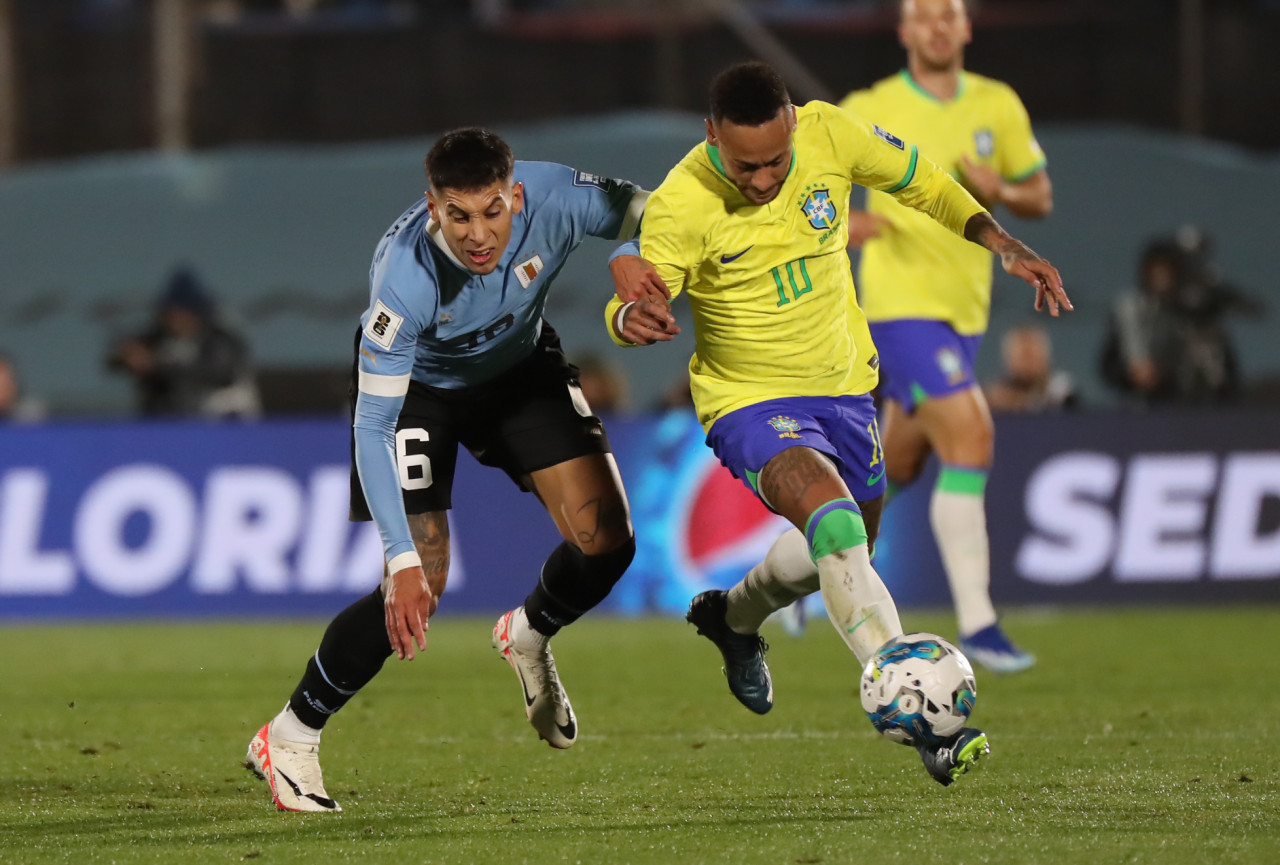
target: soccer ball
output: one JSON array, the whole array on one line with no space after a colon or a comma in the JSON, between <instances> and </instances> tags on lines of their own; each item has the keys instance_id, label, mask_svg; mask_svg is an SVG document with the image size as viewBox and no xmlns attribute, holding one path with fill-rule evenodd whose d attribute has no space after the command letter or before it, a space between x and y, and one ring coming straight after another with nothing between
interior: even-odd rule
<instances>
[{"instance_id":1,"label":"soccer ball","mask_svg":"<svg viewBox=\"0 0 1280 865\"><path fill-rule=\"evenodd\" d=\"M926 633L910 633L898 637L882 646L865 665L861 682L861 703L876 730L891 740L908 745L936 746L959 731L964 725L976 702L976 683L972 667L966 657L953 645L937 635Z\"/></svg>"}]
</instances>

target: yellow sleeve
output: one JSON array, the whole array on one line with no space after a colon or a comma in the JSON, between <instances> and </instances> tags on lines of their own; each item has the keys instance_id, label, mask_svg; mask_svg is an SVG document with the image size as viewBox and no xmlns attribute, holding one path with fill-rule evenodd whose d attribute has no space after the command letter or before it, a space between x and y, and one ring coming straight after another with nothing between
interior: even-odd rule
<instances>
[{"instance_id":1,"label":"yellow sleeve","mask_svg":"<svg viewBox=\"0 0 1280 865\"><path fill-rule=\"evenodd\" d=\"M688 275L694 267L694 240L685 226L690 222L688 215L682 220L676 216L682 209L677 205L681 197L671 178L650 195L646 204L639 237L642 256L653 265L667 286L673 300L682 292ZM619 338L613 326L614 318L624 302L615 295L606 303L605 322L611 339L619 346L630 347L634 345Z\"/></svg>"},{"instance_id":2,"label":"yellow sleeve","mask_svg":"<svg viewBox=\"0 0 1280 865\"><path fill-rule=\"evenodd\" d=\"M1003 127L995 139L998 143L997 162L999 172L1007 182L1016 183L1026 180L1046 166L1047 159L1033 133L1029 117L1024 105L1013 90L1009 87L1006 91L1006 98L1002 118Z\"/></svg>"},{"instance_id":3,"label":"yellow sleeve","mask_svg":"<svg viewBox=\"0 0 1280 865\"><path fill-rule=\"evenodd\" d=\"M962 236L968 219L985 209L968 192L945 171L919 153L917 147L851 113L839 111L828 122L833 145L839 158L850 167L852 180L858 184L890 194L900 203L925 213L957 235Z\"/></svg>"}]
</instances>

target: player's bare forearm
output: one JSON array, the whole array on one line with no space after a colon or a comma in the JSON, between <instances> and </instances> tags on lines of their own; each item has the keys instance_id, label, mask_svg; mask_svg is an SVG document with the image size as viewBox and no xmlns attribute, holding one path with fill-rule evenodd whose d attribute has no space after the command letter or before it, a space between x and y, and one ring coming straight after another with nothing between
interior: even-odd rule
<instances>
[{"instance_id":1,"label":"player's bare forearm","mask_svg":"<svg viewBox=\"0 0 1280 865\"><path fill-rule=\"evenodd\" d=\"M1000 200L1014 215L1024 219L1041 219L1047 217L1053 211L1053 202L1052 185L1046 171L1042 170L1018 183L1006 183L1001 191Z\"/></svg>"},{"instance_id":2,"label":"player's bare forearm","mask_svg":"<svg viewBox=\"0 0 1280 865\"><path fill-rule=\"evenodd\" d=\"M1047 303L1051 316L1058 316L1061 307L1071 311L1073 307L1063 287L1061 276L1056 268L1020 241L1008 234L989 213L980 212L969 219L965 226L964 235L967 239L984 247L1000 257L1003 268L1009 273L1022 279L1036 289L1035 309L1040 312Z\"/></svg>"},{"instance_id":3,"label":"player's bare forearm","mask_svg":"<svg viewBox=\"0 0 1280 865\"><path fill-rule=\"evenodd\" d=\"M624 302L636 302L649 297L671 299L670 291L650 262L639 256L621 255L616 257L608 264L614 283L617 296Z\"/></svg>"}]
</instances>

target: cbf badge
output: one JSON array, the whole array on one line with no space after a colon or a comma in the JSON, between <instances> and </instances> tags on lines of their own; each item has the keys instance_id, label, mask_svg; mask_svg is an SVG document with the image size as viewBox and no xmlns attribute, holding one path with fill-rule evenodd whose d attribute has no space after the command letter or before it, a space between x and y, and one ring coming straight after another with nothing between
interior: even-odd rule
<instances>
[{"instance_id":1,"label":"cbf badge","mask_svg":"<svg viewBox=\"0 0 1280 865\"><path fill-rule=\"evenodd\" d=\"M779 438L801 438L798 434L800 427L799 422L792 418L785 416L775 416L767 421L779 434Z\"/></svg>"},{"instance_id":2,"label":"cbf badge","mask_svg":"<svg viewBox=\"0 0 1280 865\"><path fill-rule=\"evenodd\" d=\"M974 139L976 151L978 156L983 158L987 158L994 155L994 136L992 131L988 127L974 131Z\"/></svg>"},{"instance_id":3,"label":"cbf badge","mask_svg":"<svg viewBox=\"0 0 1280 865\"><path fill-rule=\"evenodd\" d=\"M836 218L836 207L830 198L829 189L818 189L811 192L804 200L801 205L802 210L812 228L822 230L832 227Z\"/></svg>"}]
</instances>

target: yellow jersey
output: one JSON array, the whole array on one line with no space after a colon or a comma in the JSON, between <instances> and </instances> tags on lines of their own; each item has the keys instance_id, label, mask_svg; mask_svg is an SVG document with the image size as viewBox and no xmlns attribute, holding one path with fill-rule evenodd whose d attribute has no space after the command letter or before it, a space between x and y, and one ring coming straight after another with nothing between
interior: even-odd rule
<instances>
[{"instance_id":1,"label":"yellow jersey","mask_svg":"<svg viewBox=\"0 0 1280 865\"><path fill-rule=\"evenodd\" d=\"M855 182L882 190L911 206L921 208L952 231L961 233L968 219L984 209L943 171L919 154L915 146L828 103L812 102L798 109L791 168L777 197L766 205L752 205L723 173L717 148L700 142L668 175L646 202L640 238L641 254L654 265L674 297L685 291L690 298L696 350L689 364L691 390L700 421L707 430L724 413L769 399L800 396L836 396L867 393L878 383L877 360L864 315L857 305L847 252L849 199ZM610 324L621 303L615 296L605 312Z\"/></svg>"},{"instance_id":2,"label":"yellow jersey","mask_svg":"<svg viewBox=\"0 0 1280 865\"><path fill-rule=\"evenodd\" d=\"M863 247L858 277L861 302L869 321L923 319L948 321L960 335L977 335L987 330L992 279L992 256L986 249L963 241L923 215L909 209L881 192L869 191L866 209L889 220L889 225ZM956 97L943 102L920 87L906 70L846 96L839 105L916 143L922 154L959 178L962 156L991 167L1011 184L1027 179L1046 166L1046 158L1032 132L1028 114L1015 92L1007 84L972 73L962 73Z\"/></svg>"}]
</instances>

